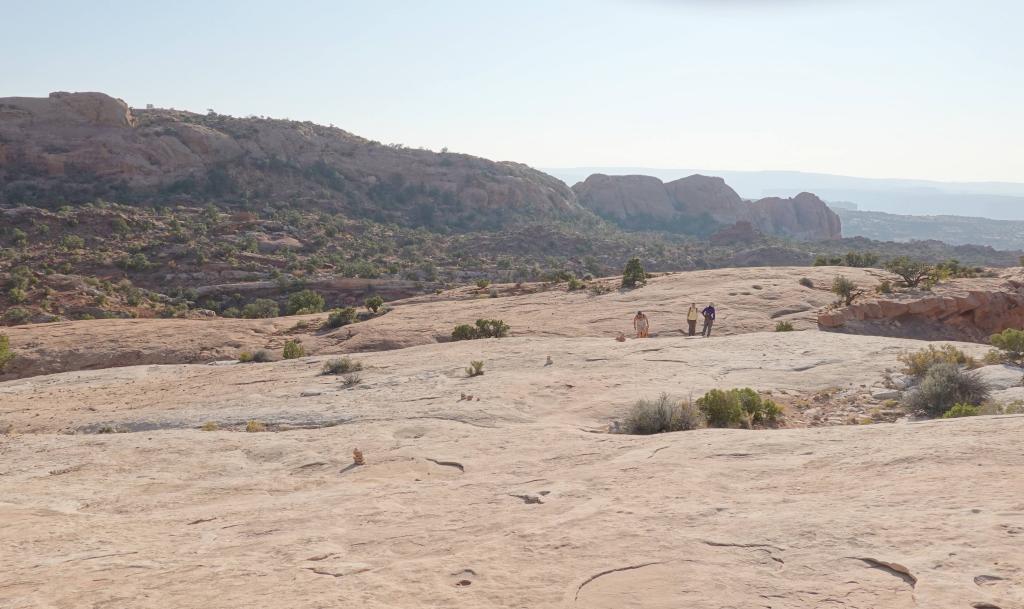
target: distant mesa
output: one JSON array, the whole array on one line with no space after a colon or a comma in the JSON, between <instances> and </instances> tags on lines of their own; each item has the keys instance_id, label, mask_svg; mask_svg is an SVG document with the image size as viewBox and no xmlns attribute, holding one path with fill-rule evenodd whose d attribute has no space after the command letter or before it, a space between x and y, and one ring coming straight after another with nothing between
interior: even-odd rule
<instances>
[{"instance_id":1,"label":"distant mesa","mask_svg":"<svg viewBox=\"0 0 1024 609\"><path fill-rule=\"evenodd\" d=\"M701 235L719 234L724 227L746 222L754 232L803 240L824 240L839 239L842 235L840 218L818 197L810 193L802 193L792 198L770 197L751 202L745 201L720 178L695 175L664 183L656 177L635 175L619 176L595 174L572 187L581 204L601 216L626 228L635 229L651 228ZM722 233L718 239L727 239L729 233ZM744 230L741 225L733 233Z\"/></svg>"}]
</instances>

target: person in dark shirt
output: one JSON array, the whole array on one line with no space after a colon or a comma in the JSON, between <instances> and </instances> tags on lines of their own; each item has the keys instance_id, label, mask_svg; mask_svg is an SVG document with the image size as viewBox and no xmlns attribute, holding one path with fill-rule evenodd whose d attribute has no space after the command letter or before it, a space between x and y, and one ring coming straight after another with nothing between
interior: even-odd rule
<instances>
[{"instance_id":1,"label":"person in dark shirt","mask_svg":"<svg viewBox=\"0 0 1024 609\"><path fill-rule=\"evenodd\" d=\"M704 323L702 331L702 337L710 337L713 325L716 318L716 311L712 302L705 308L701 312L704 319Z\"/></svg>"}]
</instances>

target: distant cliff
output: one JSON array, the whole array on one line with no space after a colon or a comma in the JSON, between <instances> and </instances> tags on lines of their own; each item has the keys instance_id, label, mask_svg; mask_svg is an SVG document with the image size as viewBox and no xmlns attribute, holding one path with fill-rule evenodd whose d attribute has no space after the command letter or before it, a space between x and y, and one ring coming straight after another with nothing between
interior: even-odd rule
<instances>
[{"instance_id":1,"label":"distant cliff","mask_svg":"<svg viewBox=\"0 0 1024 609\"><path fill-rule=\"evenodd\" d=\"M208 202L244 206L284 203L300 207L326 209L380 221L412 226L443 227L465 230L502 227L522 220L572 219L592 216L577 204L574 193L561 181L518 163L496 162L468 155L384 145L335 128L297 121L201 114L165 109L130 109L125 102L101 93L53 93L47 98L0 98L0 204L64 205L103 199L129 203Z\"/></svg>"},{"instance_id":2,"label":"distant cliff","mask_svg":"<svg viewBox=\"0 0 1024 609\"><path fill-rule=\"evenodd\" d=\"M817 196L806 192L786 199L772 197L750 202L745 201L720 178L694 175L665 183L651 176L614 176L595 174L573 187L581 205L626 228L655 228L699 235L707 235L720 228L741 222L748 223L759 233L803 240L826 240L841 238L841 219Z\"/></svg>"}]
</instances>

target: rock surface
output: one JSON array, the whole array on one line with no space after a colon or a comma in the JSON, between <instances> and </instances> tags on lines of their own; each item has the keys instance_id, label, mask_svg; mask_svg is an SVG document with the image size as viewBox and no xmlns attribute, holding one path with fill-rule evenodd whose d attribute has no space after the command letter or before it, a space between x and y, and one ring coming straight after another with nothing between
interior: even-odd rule
<instances>
[{"instance_id":1,"label":"rock surface","mask_svg":"<svg viewBox=\"0 0 1024 609\"><path fill-rule=\"evenodd\" d=\"M644 222L656 226L659 221L683 230L688 222L699 230L703 218L721 225L747 224L760 233L809 241L841 238L841 220L826 204L813 194L803 192L792 199L768 198L746 203L721 178L696 175L665 183L651 176L614 176L595 174L573 187L581 204L602 216L631 228L631 223Z\"/></svg>"},{"instance_id":2,"label":"rock surface","mask_svg":"<svg viewBox=\"0 0 1024 609\"><path fill-rule=\"evenodd\" d=\"M686 313L692 301L702 307L713 301L719 309L716 336L771 330L781 320L791 321L798 330L817 331L816 311L835 300L828 288L836 269L816 267L812 268L738 268L666 274L652 278L646 286L635 290L618 290L618 277L606 280L611 293L596 295L585 291L567 292L564 284L543 292L540 285L524 285L525 294L516 294L515 286L490 286L509 296L488 299L489 289L466 288L389 303L393 310L378 318L329 331L317 329L328 314L286 317L264 320L224 319L198 320L158 319L113 319L16 326L4 328L18 357L8 365L0 379L134 364L203 363L219 359L234 359L241 350L267 349L278 355L286 339L300 338L308 354L387 350L449 340L453 327L482 318L500 318L512 327L511 336L613 337L620 332L631 332L631 319L637 310L645 310L651 319L653 336L679 336L686 325ZM877 270L850 269L852 277L863 283L876 281ZM816 288L807 288L797 283L803 276L812 279ZM294 328L300 321L311 325L310 329Z\"/></svg>"},{"instance_id":3,"label":"rock surface","mask_svg":"<svg viewBox=\"0 0 1024 609\"><path fill-rule=\"evenodd\" d=\"M824 329L848 332L931 339L952 339L987 342L990 335L1007 329L1024 327L1024 273L1019 269L1006 269L994 278L957 279L940 283L930 291L906 290L884 295L867 295L850 306L824 310L818 316L818 325ZM870 289L870 285L859 284L860 289Z\"/></svg>"},{"instance_id":4,"label":"rock surface","mask_svg":"<svg viewBox=\"0 0 1024 609\"><path fill-rule=\"evenodd\" d=\"M804 608L841 599L846 607L1019 607L1024 600L1024 559L1018 549L1024 528L1018 437L1024 432L1023 416L988 417L910 424L771 430L706 430L642 437L600 433L609 417L620 416L633 400L667 390L679 395L713 386L751 385L786 392L840 385L843 393L873 381L901 350L921 343L892 338L798 332L746 334L715 339L514 338L435 345L360 355L363 383L345 390L336 377L318 376L322 358L233 366L144 366L72 373L0 383L0 419L14 428L0 438L0 605L14 609L125 605L140 609L174 607L322 607L339 603L363 607L755 607L770 597L771 607ZM486 360L485 376L470 380L462 370L468 359ZM248 419L266 422L275 433L238 433ZM353 467L352 449L359 448L367 464ZM205 421L218 422L220 432L195 429Z\"/></svg>"}]
</instances>

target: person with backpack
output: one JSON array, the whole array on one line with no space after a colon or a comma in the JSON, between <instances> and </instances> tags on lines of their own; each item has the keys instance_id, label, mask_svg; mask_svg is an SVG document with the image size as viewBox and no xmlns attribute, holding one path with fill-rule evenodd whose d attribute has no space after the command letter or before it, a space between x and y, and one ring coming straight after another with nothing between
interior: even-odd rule
<instances>
[{"instance_id":1,"label":"person with backpack","mask_svg":"<svg viewBox=\"0 0 1024 609\"><path fill-rule=\"evenodd\" d=\"M695 331L696 325L698 318L698 310L695 303L692 302L687 314L688 332L688 336L695 336Z\"/></svg>"}]
</instances>

